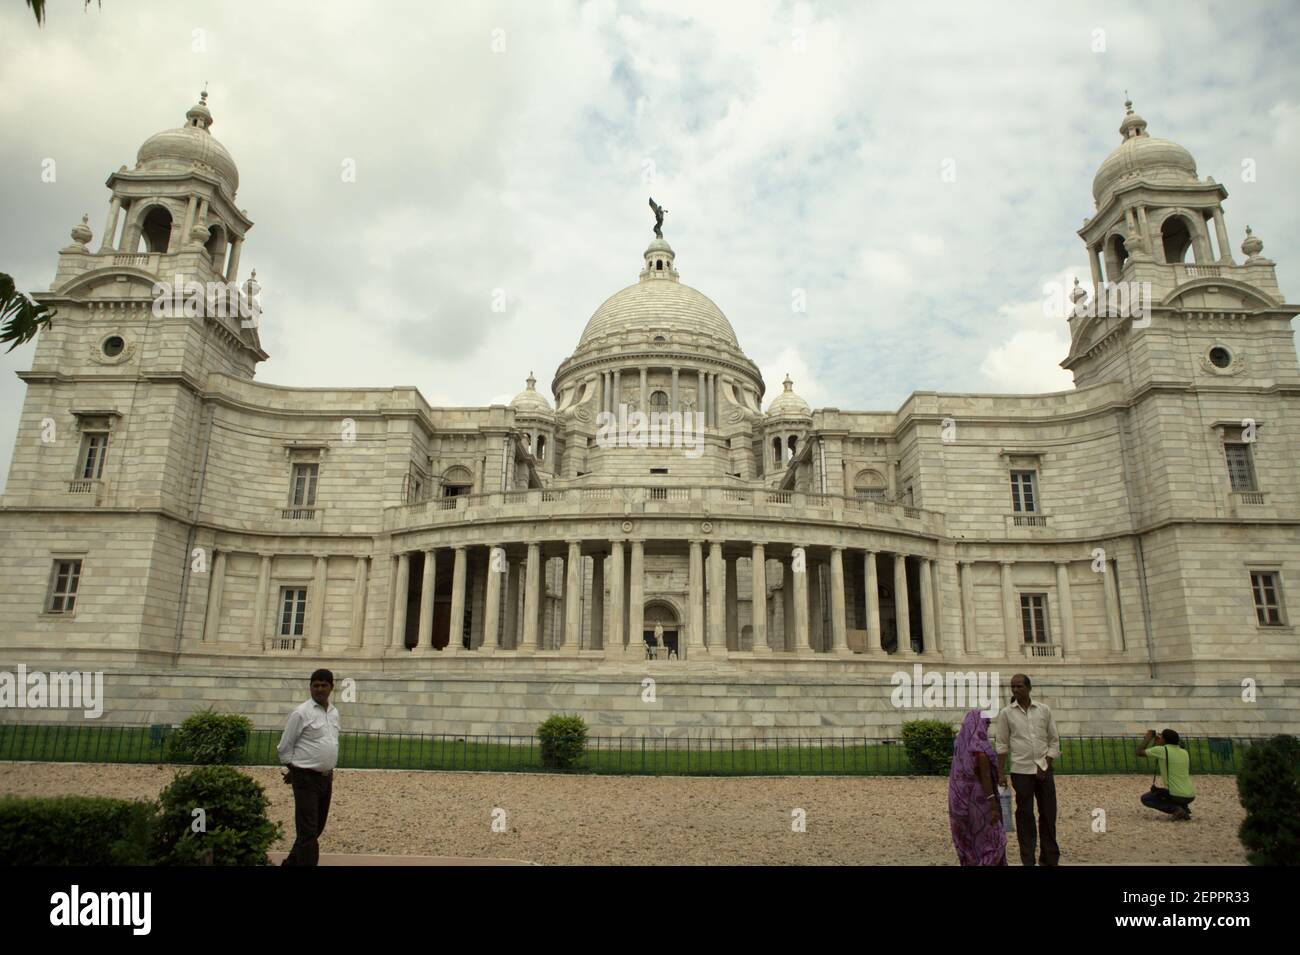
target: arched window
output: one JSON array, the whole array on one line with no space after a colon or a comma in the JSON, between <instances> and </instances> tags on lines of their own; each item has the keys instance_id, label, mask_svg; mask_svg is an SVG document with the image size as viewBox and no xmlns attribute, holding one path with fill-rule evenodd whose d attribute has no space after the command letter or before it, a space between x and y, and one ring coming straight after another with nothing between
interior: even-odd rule
<instances>
[{"instance_id":1,"label":"arched window","mask_svg":"<svg viewBox=\"0 0 1300 955\"><path fill-rule=\"evenodd\" d=\"M789 435L787 442L787 449L788 453L787 457L787 461L793 460L797 450L798 438L794 435Z\"/></svg>"},{"instance_id":2,"label":"arched window","mask_svg":"<svg viewBox=\"0 0 1300 955\"><path fill-rule=\"evenodd\" d=\"M536 457L538 461L544 461L546 457L547 443L545 435L539 434L537 438L537 442Z\"/></svg>"},{"instance_id":3,"label":"arched window","mask_svg":"<svg viewBox=\"0 0 1300 955\"><path fill-rule=\"evenodd\" d=\"M656 390L649 395L649 404L651 408L658 408L665 409L669 407L669 397L663 390Z\"/></svg>"},{"instance_id":4,"label":"arched window","mask_svg":"<svg viewBox=\"0 0 1300 955\"><path fill-rule=\"evenodd\" d=\"M662 270L663 268L663 264L662 260L657 260L656 265L657 270Z\"/></svg>"},{"instance_id":5,"label":"arched window","mask_svg":"<svg viewBox=\"0 0 1300 955\"><path fill-rule=\"evenodd\" d=\"M877 471L870 469L865 469L858 472L854 480L854 493L857 501L883 501L885 497L886 482L883 476Z\"/></svg>"},{"instance_id":6,"label":"arched window","mask_svg":"<svg viewBox=\"0 0 1300 955\"><path fill-rule=\"evenodd\" d=\"M172 217L166 206L156 205L148 210L141 222L141 234L144 240L146 251L164 253L168 251L170 237L172 226Z\"/></svg>"},{"instance_id":7,"label":"arched window","mask_svg":"<svg viewBox=\"0 0 1300 955\"><path fill-rule=\"evenodd\" d=\"M1187 221L1183 216L1175 214L1165 219L1161 226L1161 240L1166 262L1172 264L1182 263L1186 261L1193 246L1192 235Z\"/></svg>"},{"instance_id":8,"label":"arched window","mask_svg":"<svg viewBox=\"0 0 1300 955\"><path fill-rule=\"evenodd\" d=\"M442 480L444 497L454 497L470 493L472 486L472 476L469 470L462 466L453 466L444 473Z\"/></svg>"},{"instance_id":9,"label":"arched window","mask_svg":"<svg viewBox=\"0 0 1300 955\"><path fill-rule=\"evenodd\" d=\"M773 439L772 443L773 457L773 462L778 465L782 463L782 440L779 436L774 438Z\"/></svg>"},{"instance_id":10,"label":"arched window","mask_svg":"<svg viewBox=\"0 0 1300 955\"><path fill-rule=\"evenodd\" d=\"M210 256L211 265L216 271L221 271L225 256L227 245L227 239L224 227L219 224L215 224L209 228L209 236L204 247Z\"/></svg>"},{"instance_id":11,"label":"arched window","mask_svg":"<svg viewBox=\"0 0 1300 955\"><path fill-rule=\"evenodd\" d=\"M1118 282L1125 263L1129 257L1124 239L1119 234L1115 234L1108 240L1107 255L1108 281Z\"/></svg>"}]
</instances>

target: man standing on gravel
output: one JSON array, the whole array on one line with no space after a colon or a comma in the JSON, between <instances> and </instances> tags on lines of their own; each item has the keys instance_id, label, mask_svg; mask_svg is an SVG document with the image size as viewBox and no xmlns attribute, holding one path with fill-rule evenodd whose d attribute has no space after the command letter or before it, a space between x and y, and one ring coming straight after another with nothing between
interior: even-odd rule
<instances>
[{"instance_id":1,"label":"man standing on gravel","mask_svg":"<svg viewBox=\"0 0 1300 955\"><path fill-rule=\"evenodd\" d=\"M1036 849L1034 803L1038 806L1037 840L1041 842L1039 865L1057 866L1060 853L1056 838L1056 796L1052 764L1060 756L1058 731L1050 710L1045 704L1030 701L1031 681L1025 674L1015 674L1011 681L1012 703L1001 710L997 719L996 749L1002 786L1008 786L1007 762L1010 756L1010 783L1014 790L1016 803L1015 818L1022 866L1034 866Z\"/></svg>"},{"instance_id":2,"label":"man standing on gravel","mask_svg":"<svg viewBox=\"0 0 1300 955\"><path fill-rule=\"evenodd\" d=\"M310 699L295 708L290 714L278 746L279 761L288 767L284 782L292 784L295 804L295 843L282 865L317 866L319 857L318 838L325 828L332 795L332 773L338 762L340 721L337 708L328 703L334 684L333 672L319 668L310 677Z\"/></svg>"}]
</instances>

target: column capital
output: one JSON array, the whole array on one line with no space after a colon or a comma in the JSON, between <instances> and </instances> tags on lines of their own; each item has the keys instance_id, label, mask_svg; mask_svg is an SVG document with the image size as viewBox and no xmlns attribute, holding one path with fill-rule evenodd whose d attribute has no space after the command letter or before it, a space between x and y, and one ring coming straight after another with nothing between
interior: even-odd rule
<instances>
[{"instance_id":1,"label":"column capital","mask_svg":"<svg viewBox=\"0 0 1300 955\"><path fill-rule=\"evenodd\" d=\"M1008 559L999 559L997 562L1002 566L1009 567L1016 563L1016 561Z\"/></svg>"},{"instance_id":2,"label":"column capital","mask_svg":"<svg viewBox=\"0 0 1300 955\"><path fill-rule=\"evenodd\" d=\"M1062 566L1067 566L1073 562L1070 558L1059 558L1057 559L1053 559L1053 563L1059 567Z\"/></svg>"}]
</instances>

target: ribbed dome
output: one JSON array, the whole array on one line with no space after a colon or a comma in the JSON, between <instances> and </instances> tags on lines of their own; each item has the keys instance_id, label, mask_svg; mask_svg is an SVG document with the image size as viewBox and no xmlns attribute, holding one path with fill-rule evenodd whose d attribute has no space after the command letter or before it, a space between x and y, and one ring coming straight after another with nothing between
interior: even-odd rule
<instances>
[{"instance_id":1,"label":"ribbed dome","mask_svg":"<svg viewBox=\"0 0 1300 955\"><path fill-rule=\"evenodd\" d=\"M225 186L231 197L237 192L239 177L235 162L224 146L211 135L208 128L212 123L212 117L206 105L206 92L201 95L201 100L186 115L186 125L155 134L143 143L137 154L137 166L152 171L186 171L196 168L212 171Z\"/></svg>"},{"instance_id":2,"label":"ribbed dome","mask_svg":"<svg viewBox=\"0 0 1300 955\"><path fill-rule=\"evenodd\" d=\"M611 296L593 313L582 334L578 347L606 335L645 331L651 328L685 332L705 332L721 338L729 344L739 347L735 333L727 318L713 301L698 291L677 281L643 281L627 287Z\"/></svg>"},{"instance_id":3,"label":"ribbed dome","mask_svg":"<svg viewBox=\"0 0 1300 955\"><path fill-rule=\"evenodd\" d=\"M783 382L784 388L783 393L777 396L770 405L766 415L773 417L781 417L786 416L807 417L811 416L811 409L808 403L794 392L792 380L788 374Z\"/></svg>"},{"instance_id":4,"label":"ribbed dome","mask_svg":"<svg viewBox=\"0 0 1300 955\"><path fill-rule=\"evenodd\" d=\"M525 388L511 401L510 406L518 411L550 413L552 409L550 404L544 396L535 390L536 380L535 376L530 372Z\"/></svg>"},{"instance_id":5,"label":"ribbed dome","mask_svg":"<svg viewBox=\"0 0 1300 955\"><path fill-rule=\"evenodd\" d=\"M1171 141L1150 137L1146 132L1146 122L1131 110L1131 102L1125 102L1128 109L1120 130L1125 139L1102 163L1094 179L1093 188L1094 199L1099 207L1107 200L1115 187L1127 179L1134 178L1157 184L1184 185L1197 179L1196 161L1185 148Z\"/></svg>"}]
</instances>

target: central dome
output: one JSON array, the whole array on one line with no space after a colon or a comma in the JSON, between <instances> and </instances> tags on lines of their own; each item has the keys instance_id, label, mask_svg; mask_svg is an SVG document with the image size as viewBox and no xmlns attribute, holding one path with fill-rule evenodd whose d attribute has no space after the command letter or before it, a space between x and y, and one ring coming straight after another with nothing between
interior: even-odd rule
<instances>
[{"instance_id":1,"label":"central dome","mask_svg":"<svg viewBox=\"0 0 1300 955\"><path fill-rule=\"evenodd\" d=\"M606 300L592 315L580 338L579 347L609 335L646 331L651 329L709 334L739 348L735 332L726 317L714 302L702 293L678 281L642 281L619 291Z\"/></svg>"},{"instance_id":2,"label":"central dome","mask_svg":"<svg viewBox=\"0 0 1300 955\"><path fill-rule=\"evenodd\" d=\"M1094 179L1093 194L1098 207L1104 204L1117 186L1132 179L1140 179L1155 184L1183 185L1198 178L1195 159L1185 148L1174 142L1149 136L1146 131L1147 125L1144 119L1133 112L1131 102L1126 102L1127 112L1119 130L1125 140L1102 162Z\"/></svg>"},{"instance_id":3,"label":"central dome","mask_svg":"<svg viewBox=\"0 0 1300 955\"><path fill-rule=\"evenodd\" d=\"M224 146L211 135L212 116L206 104L206 91L199 102L186 113L186 125L157 133L142 144L137 155L137 167L158 171L188 171L196 168L210 170L223 184L232 198L238 190L239 176L235 162Z\"/></svg>"}]
</instances>

